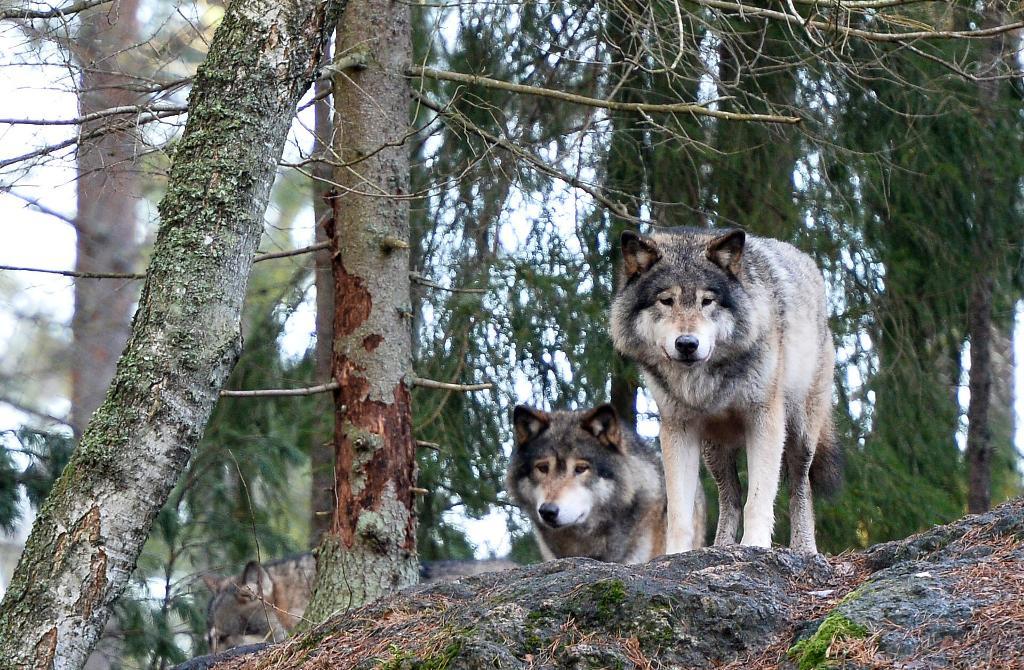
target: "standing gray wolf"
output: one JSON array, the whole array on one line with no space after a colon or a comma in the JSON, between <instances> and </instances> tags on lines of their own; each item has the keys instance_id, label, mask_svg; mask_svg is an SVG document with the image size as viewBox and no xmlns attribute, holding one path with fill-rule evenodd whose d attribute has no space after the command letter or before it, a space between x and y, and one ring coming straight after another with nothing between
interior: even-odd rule
<instances>
[{"instance_id":1,"label":"standing gray wolf","mask_svg":"<svg viewBox=\"0 0 1024 670\"><path fill-rule=\"evenodd\" d=\"M315 582L316 562L312 553L305 553L266 563L249 562L238 577L203 576L203 580L213 595L207 609L207 640L211 654L239 646L261 642L278 642L284 640L301 619L309 602ZM451 560L422 562L420 566L421 583L430 583L455 579L515 567L515 563L502 559L485 560Z\"/></svg>"},{"instance_id":2,"label":"standing gray wolf","mask_svg":"<svg viewBox=\"0 0 1024 670\"><path fill-rule=\"evenodd\" d=\"M606 404L590 410L545 412L521 405L513 410L515 443L506 478L506 490L531 518L540 552L545 560L579 555L609 562L640 563L665 552L666 501L659 455L619 418L612 406ZM693 538L704 537L704 496L699 486L691 495L688 531Z\"/></svg>"},{"instance_id":3,"label":"standing gray wolf","mask_svg":"<svg viewBox=\"0 0 1024 670\"><path fill-rule=\"evenodd\" d=\"M774 523L774 504L784 457L790 485L791 549L816 553L811 484L826 489L838 483L839 457L832 426L833 343L827 321L823 279L812 259L788 244L774 239L747 237L741 230L721 231L681 228L660 230L648 238L626 230L621 237L623 268L611 311L611 333L616 350L638 363L661 412L661 441L668 497L668 552L680 552L696 547L691 524L693 492L698 485L700 452L719 489L720 508L715 545L734 544L740 520L741 494L736 464L739 447L746 447L749 492L743 510L743 544L770 547Z\"/></svg>"}]
</instances>

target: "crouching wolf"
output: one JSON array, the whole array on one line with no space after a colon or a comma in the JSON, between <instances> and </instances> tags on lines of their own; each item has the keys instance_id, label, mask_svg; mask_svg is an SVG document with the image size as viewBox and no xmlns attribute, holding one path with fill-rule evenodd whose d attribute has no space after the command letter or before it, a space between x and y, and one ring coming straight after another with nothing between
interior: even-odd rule
<instances>
[{"instance_id":1,"label":"crouching wolf","mask_svg":"<svg viewBox=\"0 0 1024 670\"><path fill-rule=\"evenodd\" d=\"M720 508L715 545L734 544L740 520L741 494L737 468L737 451L745 446L748 469L748 493L743 512L743 544L770 547L774 523L774 505L784 458L790 485L791 548L804 552L816 552L811 486L834 487L838 479L838 451L834 441L831 415L834 349L828 324L822 276L811 258L790 245L774 239L746 237L742 230L662 229L649 238L627 231L621 237L623 268L611 311L611 332L616 349L639 364L661 412L661 441L668 498L668 553L693 549L696 543L690 522L701 454L719 489Z\"/></svg>"},{"instance_id":2,"label":"crouching wolf","mask_svg":"<svg viewBox=\"0 0 1024 670\"><path fill-rule=\"evenodd\" d=\"M545 560L579 555L609 562L640 563L665 552L666 501L659 455L620 419L612 406L606 404L590 410L545 412L521 405L513 410L515 443L506 479L506 490L531 518L540 552ZM704 492L698 487L691 491L687 528L692 538L704 537Z\"/></svg>"},{"instance_id":3,"label":"crouching wolf","mask_svg":"<svg viewBox=\"0 0 1024 670\"><path fill-rule=\"evenodd\" d=\"M202 578L213 594L207 610L207 641L211 652L216 653L245 644L282 641L301 619L309 602L315 581L316 562L311 552L261 564L250 560L240 576L219 578L207 574Z\"/></svg>"},{"instance_id":4,"label":"crouching wolf","mask_svg":"<svg viewBox=\"0 0 1024 670\"><path fill-rule=\"evenodd\" d=\"M203 580L212 593L207 612L207 640L211 653L218 653L237 646L262 642L282 642L302 618L314 588L316 573L316 561L313 553L305 553L266 563L249 562L238 577L203 576ZM422 583L442 582L516 567L516 563L505 559L484 560L457 560L425 561L420 563L420 578Z\"/></svg>"}]
</instances>

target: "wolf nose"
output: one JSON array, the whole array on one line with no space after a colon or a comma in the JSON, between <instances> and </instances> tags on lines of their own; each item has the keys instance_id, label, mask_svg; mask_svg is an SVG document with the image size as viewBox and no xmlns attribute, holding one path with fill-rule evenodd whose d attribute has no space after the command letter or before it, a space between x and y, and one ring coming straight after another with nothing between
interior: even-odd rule
<instances>
[{"instance_id":1,"label":"wolf nose","mask_svg":"<svg viewBox=\"0 0 1024 670\"><path fill-rule=\"evenodd\" d=\"M681 354L689 356L695 353L699 347L699 342L698 338L692 335L681 335L675 339L675 347Z\"/></svg>"},{"instance_id":2,"label":"wolf nose","mask_svg":"<svg viewBox=\"0 0 1024 670\"><path fill-rule=\"evenodd\" d=\"M539 508L539 514L544 521L550 525L556 525L559 511L559 509L557 505L550 503L543 503Z\"/></svg>"}]
</instances>

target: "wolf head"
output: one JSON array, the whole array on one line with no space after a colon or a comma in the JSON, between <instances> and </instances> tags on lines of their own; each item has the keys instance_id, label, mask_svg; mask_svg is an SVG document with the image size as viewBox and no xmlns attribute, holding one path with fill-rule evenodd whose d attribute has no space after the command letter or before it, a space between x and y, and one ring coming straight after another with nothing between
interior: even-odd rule
<instances>
[{"instance_id":1,"label":"wolf head","mask_svg":"<svg viewBox=\"0 0 1024 670\"><path fill-rule=\"evenodd\" d=\"M600 508L614 496L621 497L622 493L616 491L617 474L621 477L621 462L630 447L628 436L624 434L615 410L606 404L591 410L572 412L567 411L547 412L521 405L516 407L513 414L515 444L506 483L510 495L520 504L540 530L576 529L585 530L600 523Z\"/></svg>"},{"instance_id":2,"label":"wolf head","mask_svg":"<svg viewBox=\"0 0 1024 670\"><path fill-rule=\"evenodd\" d=\"M619 286L611 311L611 331L616 348L625 355L651 367L670 360L685 367L699 365L711 359L719 345L731 339L737 326L737 304L745 298L743 286L745 234L739 230L721 232L693 229L671 229L648 238L626 230L621 239L623 262Z\"/></svg>"},{"instance_id":3,"label":"wolf head","mask_svg":"<svg viewBox=\"0 0 1024 670\"><path fill-rule=\"evenodd\" d=\"M273 605L273 582L265 570L254 560L246 565L241 576L221 578L206 575L202 578L213 594L207 611L207 640L211 652L216 653L241 645L283 639L286 634L275 613Z\"/></svg>"}]
</instances>

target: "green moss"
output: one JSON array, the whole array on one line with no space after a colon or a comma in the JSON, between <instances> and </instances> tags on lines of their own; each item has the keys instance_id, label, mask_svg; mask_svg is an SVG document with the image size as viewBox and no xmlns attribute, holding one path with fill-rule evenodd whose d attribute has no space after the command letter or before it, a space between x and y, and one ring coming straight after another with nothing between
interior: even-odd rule
<instances>
[{"instance_id":1,"label":"green moss","mask_svg":"<svg viewBox=\"0 0 1024 670\"><path fill-rule=\"evenodd\" d=\"M585 598L589 603L593 612L602 620L614 619L620 612L621 606L626 600L626 591L625 584L620 579L608 579L593 584L586 592Z\"/></svg>"},{"instance_id":2,"label":"green moss","mask_svg":"<svg viewBox=\"0 0 1024 670\"><path fill-rule=\"evenodd\" d=\"M393 644L389 647L390 658L377 665L375 670L448 670L452 662L458 655L462 649L464 643L462 637L456 637L437 653L424 659L419 659L414 653L404 650Z\"/></svg>"},{"instance_id":3,"label":"green moss","mask_svg":"<svg viewBox=\"0 0 1024 670\"><path fill-rule=\"evenodd\" d=\"M827 656L828 650L835 640L840 639L862 638L866 637L868 632L866 628L853 622L838 612L832 612L819 626L816 632L810 637L796 643L788 650L787 655L797 663L800 670L818 670L830 667Z\"/></svg>"}]
</instances>

